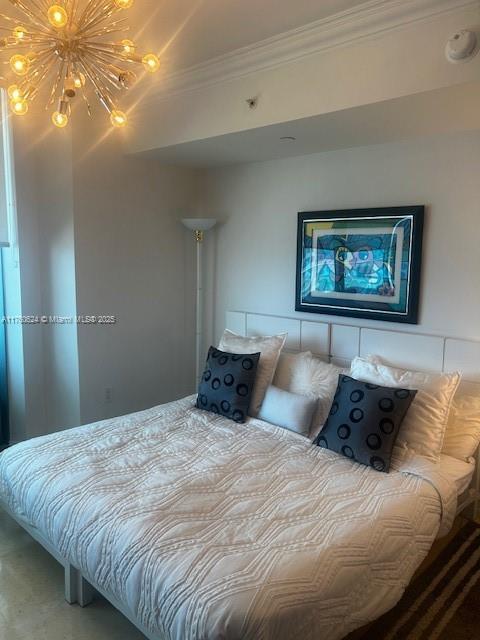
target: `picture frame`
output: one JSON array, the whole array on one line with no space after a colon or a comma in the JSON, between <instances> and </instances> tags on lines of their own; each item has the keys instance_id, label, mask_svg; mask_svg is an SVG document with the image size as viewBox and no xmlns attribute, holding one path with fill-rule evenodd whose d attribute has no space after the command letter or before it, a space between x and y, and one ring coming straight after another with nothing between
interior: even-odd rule
<instances>
[{"instance_id":1,"label":"picture frame","mask_svg":"<svg viewBox=\"0 0 480 640\"><path fill-rule=\"evenodd\" d=\"M298 213L296 293L296 311L413 324L418 324L424 218L425 206L411 206L308 212Z\"/></svg>"}]
</instances>

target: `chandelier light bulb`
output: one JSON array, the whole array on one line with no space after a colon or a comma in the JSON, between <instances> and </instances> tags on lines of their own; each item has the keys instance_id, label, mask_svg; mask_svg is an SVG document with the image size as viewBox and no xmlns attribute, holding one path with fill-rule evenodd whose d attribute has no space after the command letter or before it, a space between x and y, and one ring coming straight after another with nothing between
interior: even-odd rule
<instances>
[{"instance_id":1,"label":"chandelier light bulb","mask_svg":"<svg viewBox=\"0 0 480 640\"><path fill-rule=\"evenodd\" d=\"M65 78L64 85L64 93L67 97L68 98L74 98L76 94L75 91L76 87L75 84L75 80L73 76L68 76Z\"/></svg>"},{"instance_id":2,"label":"chandelier light bulb","mask_svg":"<svg viewBox=\"0 0 480 640\"><path fill-rule=\"evenodd\" d=\"M126 70L120 74L119 75L119 81L122 86L126 89L127 89L131 88L136 81L136 76L134 72Z\"/></svg>"},{"instance_id":3,"label":"chandelier light bulb","mask_svg":"<svg viewBox=\"0 0 480 640\"><path fill-rule=\"evenodd\" d=\"M74 84L75 88L79 89L85 86L86 82L86 78L84 74L82 73L77 73L74 77Z\"/></svg>"},{"instance_id":4,"label":"chandelier light bulb","mask_svg":"<svg viewBox=\"0 0 480 640\"><path fill-rule=\"evenodd\" d=\"M7 91L8 95L12 101L18 101L22 99L22 94L19 88L16 84L13 84L8 87Z\"/></svg>"},{"instance_id":5,"label":"chandelier light bulb","mask_svg":"<svg viewBox=\"0 0 480 640\"><path fill-rule=\"evenodd\" d=\"M24 40L28 32L26 28L22 26L18 26L14 28L12 33L13 33L14 38L18 41Z\"/></svg>"},{"instance_id":6,"label":"chandelier light bulb","mask_svg":"<svg viewBox=\"0 0 480 640\"><path fill-rule=\"evenodd\" d=\"M52 114L52 121L54 125L58 128L63 128L67 126L69 118L68 118L67 114L62 113L59 111L57 111Z\"/></svg>"},{"instance_id":7,"label":"chandelier light bulb","mask_svg":"<svg viewBox=\"0 0 480 640\"><path fill-rule=\"evenodd\" d=\"M16 54L11 57L10 61L10 65L12 70L15 74L19 76L23 76L27 74L29 70L30 66L30 60L25 56L20 54Z\"/></svg>"},{"instance_id":8,"label":"chandelier light bulb","mask_svg":"<svg viewBox=\"0 0 480 640\"><path fill-rule=\"evenodd\" d=\"M128 39L123 39L119 44L122 48L122 54L123 52L126 56L135 52L135 45L132 41Z\"/></svg>"},{"instance_id":9,"label":"chandelier light bulb","mask_svg":"<svg viewBox=\"0 0 480 640\"><path fill-rule=\"evenodd\" d=\"M16 115L21 116L26 114L28 110L28 103L25 99L21 99L19 100L12 100L11 104L11 108L12 112Z\"/></svg>"},{"instance_id":10,"label":"chandelier light bulb","mask_svg":"<svg viewBox=\"0 0 480 640\"><path fill-rule=\"evenodd\" d=\"M47 14L50 24L54 27L60 29L66 26L68 22L68 15L66 11L62 6L58 5L52 5L48 10Z\"/></svg>"},{"instance_id":11,"label":"chandelier light bulb","mask_svg":"<svg viewBox=\"0 0 480 640\"><path fill-rule=\"evenodd\" d=\"M142 58L142 62L146 70L153 73L159 70L160 64L158 57L154 53L149 53Z\"/></svg>"},{"instance_id":12,"label":"chandelier light bulb","mask_svg":"<svg viewBox=\"0 0 480 640\"><path fill-rule=\"evenodd\" d=\"M120 128L126 126L127 122L127 117L125 113L119 110L113 110L111 113L111 122L114 127Z\"/></svg>"},{"instance_id":13,"label":"chandelier light bulb","mask_svg":"<svg viewBox=\"0 0 480 640\"><path fill-rule=\"evenodd\" d=\"M115 0L115 4L118 8L122 9L126 9L130 8L133 4L134 0Z\"/></svg>"}]
</instances>

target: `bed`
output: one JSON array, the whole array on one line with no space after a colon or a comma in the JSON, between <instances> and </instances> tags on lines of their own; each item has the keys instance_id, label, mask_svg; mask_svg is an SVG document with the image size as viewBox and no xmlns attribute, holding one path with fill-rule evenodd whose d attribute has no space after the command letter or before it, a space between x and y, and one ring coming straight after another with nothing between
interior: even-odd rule
<instances>
[{"instance_id":1,"label":"bed","mask_svg":"<svg viewBox=\"0 0 480 640\"><path fill-rule=\"evenodd\" d=\"M437 538L447 535L457 514L475 500L479 483L474 464L443 456L439 465L415 455L394 459L390 474L381 473L311 444L310 439L252 417L243 425L195 408L193 396L152 409L23 442L0 454L0 505L65 566L66 600L87 605L94 588L122 612L151 640L337 640L370 623L396 604ZM343 364L373 345L387 356L392 348L415 367L417 358L431 370L464 369L469 392L479 393L477 343L467 343L463 353L456 340L236 312L227 313L227 326L243 335L289 330L288 350L306 349Z\"/></svg>"},{"instance_id":2,"label":"bed","mask_svg":"<svg viewBox=\"0 0 480 640\"><path fill-rule=\"evenodd\" d=\"M194 408L193 396L183 400L132 415L46 436L17 445L0 455L0 493L6 509L52 548L59 558L123 610L150 638L175 640L316 638L334 640L378 617L396 603L437 536L448 531L455 517L458 491L451 477L426 460L414 459L400 463L391 474L382 474L310 444L306 438L252 418L244 426Z\"/></svg>"}]
</instances>

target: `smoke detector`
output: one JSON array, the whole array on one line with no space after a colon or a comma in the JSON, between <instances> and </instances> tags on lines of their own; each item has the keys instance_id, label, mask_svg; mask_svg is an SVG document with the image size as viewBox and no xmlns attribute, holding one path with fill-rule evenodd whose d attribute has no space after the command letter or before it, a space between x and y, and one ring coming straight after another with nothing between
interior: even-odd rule
<instances>
[{"instance_id":1,"label":"smoke detector","mask_svg":"<svg viewBox=\"0 0 480 640\"><path fill-rule=\"evenodd\" d=\"M447 43L445 52L448 61L452 63L466 62L475 56L478 51L478 39L475 32L467 30L461 30L451 36Z\"/></svg>"}]
</instances>

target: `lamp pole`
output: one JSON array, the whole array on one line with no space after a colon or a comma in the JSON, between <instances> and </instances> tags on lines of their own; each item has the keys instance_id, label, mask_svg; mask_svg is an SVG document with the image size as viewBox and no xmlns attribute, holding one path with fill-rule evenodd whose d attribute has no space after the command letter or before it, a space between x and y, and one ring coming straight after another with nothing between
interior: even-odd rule
<instances>
[{"instance_id":1,"label":"lamp pole","mask_svg":"<svg viewBox=\"0 0 480 640\"><path fill-rule=\"evenodd\" d=\"M208 218L196 218L192 219L183 219L182 222L185 227L193 231L196 243L196 318L195 341L195 351L196 355L195 368L196 381L198 385L202 371L201 359L202 355L203 321L203 245L205 232L213 228L217 223L216 219Z\"/></svg>"}]
</instances>

